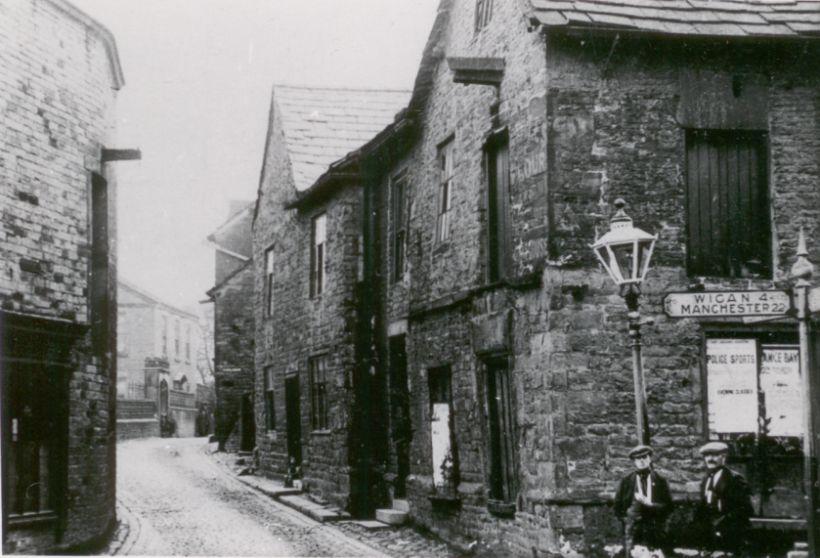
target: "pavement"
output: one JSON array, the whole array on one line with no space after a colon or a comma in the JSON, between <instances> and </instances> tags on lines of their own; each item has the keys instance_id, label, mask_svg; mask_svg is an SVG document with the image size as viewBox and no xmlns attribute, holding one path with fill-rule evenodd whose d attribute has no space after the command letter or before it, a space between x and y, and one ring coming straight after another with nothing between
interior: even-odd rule
<instances>
[{"instance_id":1,"label":"pavement","mask_svg":"<svg viewBox=\"0 0 820 558\"><path fill-rule=\"evenodd\" d=\"M249 475L238 476L235 454L213 453L205 438L154 438L119 442L118 449L117 509L119 524L109 544L100 554L114 555L281 556L390 556L447 557L460 555L445 543L410 526L388 527L354 521L341 510L317 504L302 494L265 477Z\"/></svg>"}]
</instances>

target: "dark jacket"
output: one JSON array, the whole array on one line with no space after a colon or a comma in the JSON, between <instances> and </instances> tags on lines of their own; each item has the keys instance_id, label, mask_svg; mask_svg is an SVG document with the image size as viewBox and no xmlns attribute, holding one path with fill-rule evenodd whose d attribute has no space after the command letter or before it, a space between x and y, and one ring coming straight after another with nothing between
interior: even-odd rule
<instances>
[{"instance_id":1,"label":"dark jacket","mask_svg":"<svg viewBox=\"0 0 820 558\"><path fill-rule=\"evenodd\" d=\"M650 471L650 479L652 486L652 494L653 506L648 506L636 503L641 509L642 515L657 521L664 521L672 509L672 499L667 481L655 471ZM633 471L621 480L614 502L614 511L617 517L624 520L629 509L633 505L636 479L638 475L638 471Z\"/></svg>"},{"instance_id":2,"label":"dark jacket","mask_svg":"<svg viewBox=\"0 0 820 558\"><path fill-rule=\"evenodd\" d=\"M723 466L723 472L712 490L714 495L712 505L707 502L705 494L705 487L712 474L707 474L700 484L700 499L696 517L707 532L707 537L712 546L729 549L736 548L745 540L753 510L747 483L741 475Z\"/></svg>"}]
</instances>

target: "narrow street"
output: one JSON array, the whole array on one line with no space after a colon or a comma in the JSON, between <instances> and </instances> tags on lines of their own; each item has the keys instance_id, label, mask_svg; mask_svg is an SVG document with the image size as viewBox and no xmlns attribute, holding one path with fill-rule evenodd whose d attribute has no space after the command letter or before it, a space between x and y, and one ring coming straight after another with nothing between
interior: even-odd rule
<instances>
[{"instance_id":1,"label":"narrow street","mask_svg":"<svg viewBox=\"0 0 820 558\"><path fill-rule=\"evenodd\" d=\"M118 552L130 555L197 555L338 556L382 556L379 552L347 536L332 526L319 523L277 503L239 482L216 464L208 454L208 446L203 438L153 438L123 442L118 445L117 488L120 520L128 524L130 533Z\"/></svg>"}]
</instances>

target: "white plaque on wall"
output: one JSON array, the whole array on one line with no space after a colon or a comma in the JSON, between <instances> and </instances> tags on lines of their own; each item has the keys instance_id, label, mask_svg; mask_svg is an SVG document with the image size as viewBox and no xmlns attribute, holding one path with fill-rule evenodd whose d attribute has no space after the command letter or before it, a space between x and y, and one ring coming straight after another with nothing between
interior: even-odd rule
<instances>
[{"instance_id":1,"label":"white plaque on wall","mask_svg":"<svg viewBox=\"0 0 820 558\"><path fill-rule=\"evenodd\" d=\"M801 386L799 356L799 347L795 345L763 345L760 378L761 389L764 393L765 400L766 416L769 420L768 431L768 436L781 436L802 437L803 433L802 420L803 400L801 394Z\"/></svg>"}]
</instances>

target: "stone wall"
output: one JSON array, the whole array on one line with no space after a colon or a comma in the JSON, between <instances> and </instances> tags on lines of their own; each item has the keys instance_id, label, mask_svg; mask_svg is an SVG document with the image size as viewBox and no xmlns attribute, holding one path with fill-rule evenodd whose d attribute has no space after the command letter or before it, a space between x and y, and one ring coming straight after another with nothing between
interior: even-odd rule
<instances>
[{"instance_id":1,"label":"stone wall","mask_svg":"<svg viewBox=\"0 0 820 558\"><path fill-rule=\"evenodd\" d=\"M238 436L231 437L232 432L239 434L239 422L240 402L243 394L254 393L254 286L253 265L249 264L229 278L213 292L214 304L214 348L216 407L216 434L219 441L224 445L229 439L234 441L224 448L230 451L238 450Z\"/></svg>"},{"instance_id":2,"label":"stone wall","mask_svg":"<svg viewBox=\"0 0 820 558\"><path fill-rule=\"evenodd\" d=\"M507 62L500 92L499 121L509 129L512 262L510 278L498 286L486 284L486 234L483 140L491 130L489 107L495 98L492 87L454 84L443 57L432 67L433 83L422 111L420 137L409 153L384 171L379 209L386 215L389 207L389 177L404 167L408 170L411 214L408 237L408 272L402 281L391 283L387 217L381 224L382 329L407 320L407 350L413 432L409 494L413 520L459 543L477 541L499 552L527 556L576 551L594 555L618 536L609 504L618 479L629 469L628 449L635 444L632 363L626 336L626 307L607 277L593 263L588 245L606 229L615 197L624 196L638 227L660 234L653 267L643 289L641 313L655 322L644 327L644 355L649 411L658 468L669 480L679 502L695 499L701 470L696 448L705 440L702 349L706 333L778 330L778 326L750 327L738 322L701 324L665 317L661 303L665 292L685 290L693 280L685 271L685 126L757 128L762 115L736 109L735 104L750 103L763 110L769 136L775 278L742 281L704 278L707 290L779 287L793 258L797 227L802 224L811 240L820 228L820 202L815 185L818 174L818 79L800 72L806 61L817 62L817 50L776 45L766 49L621 37L611 57L612 37L540 35L528 32L517 7L497 4L489 29L473 34L472 2L453 1L450 5L450 23L437 49L439 56L501 56ZM517 441L518 493L512 518L488 510L489 460L482 356L488 351L507 353L511 357ZM459 477L456 505L443 508L429 498L433 493L428 370L450 365ZM451 136L455 144L456 161L450 241L436 244L437 145ZM748 95L763 95L763 101L724 100L727 106L710 111L689 104L684 88L704 72L715 89L739 75ZM389 366L386 343L381 344L381 366ZM810 241L813 259L820 258L818 243ZM738 98L718 90L717 99Z\"/></svg>"},{"instance_id":3,"label":"stone wall","mask_svg":"<svg viewBox=\"0 0 820 558\"><path fill-rule=\"evenodd\" d=\"M0 305L3 310L42 318L43 323L58 319L81 328L88 324L90 286L87 282L91 251L88 208L92 171L107 178L108 239L115 239L116 180L111 166L101 164L101 150L112 138L116 90L122 85L113 40L106 30L90 22L71 6L61 1L31 0L0 5L0 110L4 127L0 139L0 203L2 210ZM36 527L29 525L4 528L3 553L47 553L99 542L115 524L115 390L116 366L112 356L116 348L116 242L110 240L108 268L108 343L93 350L90 333L81 334L72 345L67 392L68 423L65 427L67 484L58 519Z\"/></svg>"},{"instance_id":4,"label":"stone wall","mask_svg":"<svg viewBox=\"0 0 820 558\"><path fill-rule=\"evenodd\" d=\"M156 401L119 400L117 406L117 441L122 440L155 437L159 437L160 433Z\"/></svg>"}]
</instances>

